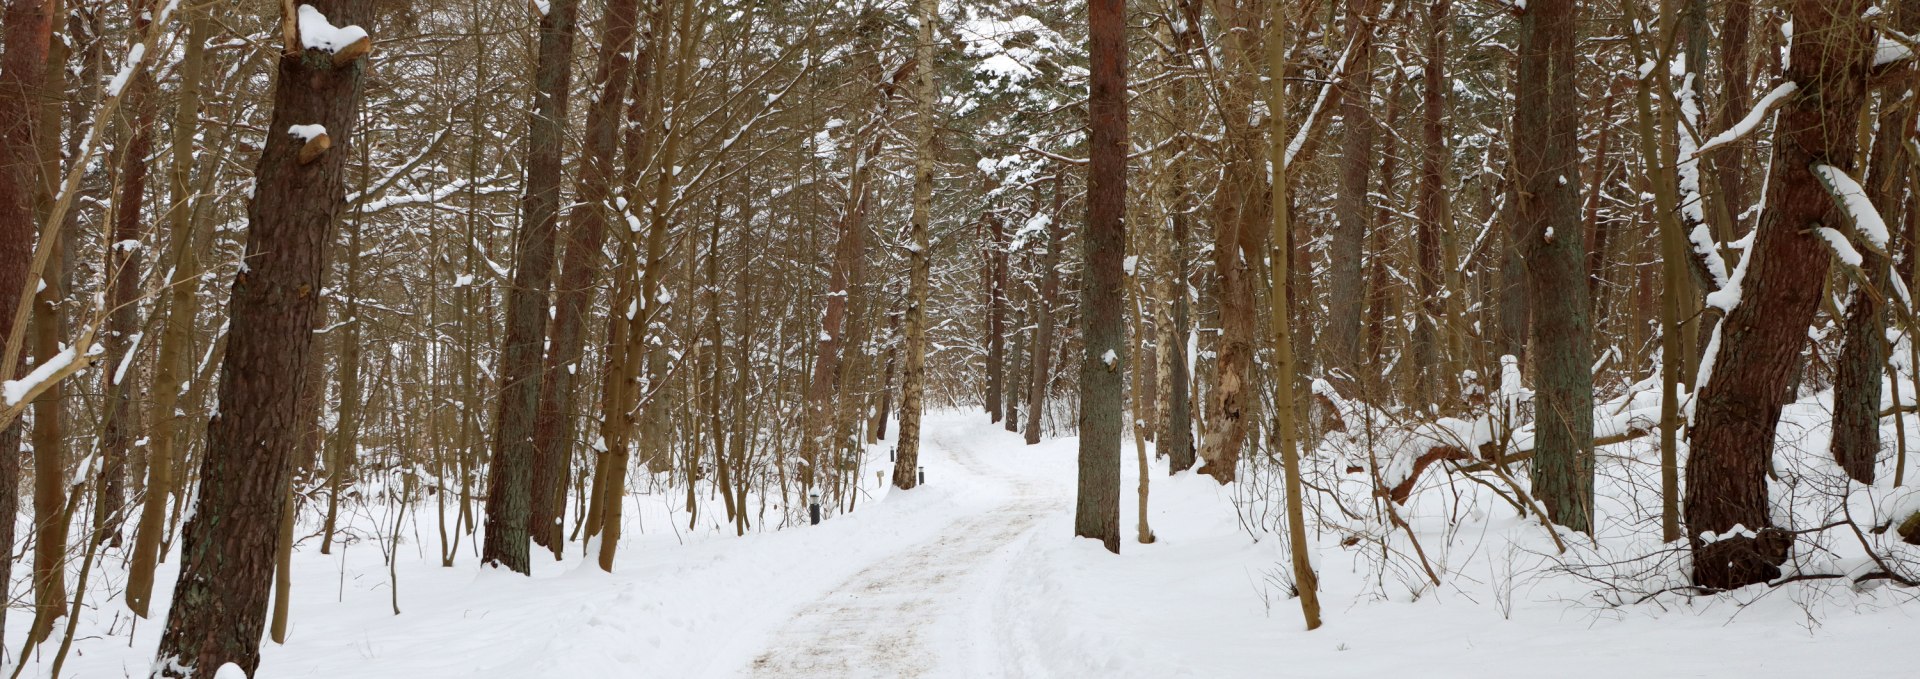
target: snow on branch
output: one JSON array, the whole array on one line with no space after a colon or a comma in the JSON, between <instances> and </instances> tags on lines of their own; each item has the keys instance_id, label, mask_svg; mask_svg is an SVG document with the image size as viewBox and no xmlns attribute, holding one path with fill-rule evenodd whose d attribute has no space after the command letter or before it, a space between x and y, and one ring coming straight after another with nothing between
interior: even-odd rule
<instances>
[{"instance_id":1,"label":"snow on branch","mask_svg":"<svg viewBox=\"0 0 1920 679\"><path fill-rule=\"evenodd\" d=\"M1844 170L1831 165L1815 164L1810 169L1834 199L1837 207L1848 216L1856 234L1865 239L1868 247L1874 251L1884 253L1889 241L1889 230L1883 218L1867 196L1863 187Z\"/></svg>"},{"instance_id":2,"label":"snow on branch","mask_svg":"<svg viewBox=\"0 0 1920 679\"><path fill-rule=\"evenodd\" d=\"M1817 232L1829 245L1838 259L1843 263L1852 267L1860 267L1863 262L1862 255L1853 247L1844 234L1835 229L1827 227L1818 227Z\"/></svg>"},{"instance_id":3,"label":"snow on branch","mask_svg":"<svg viewBox=\"0 0 1920 679\"><path fill-rule=\"evenodd\" d=\"M1748 114L1730 128L1707 140L1692 155L1697 157L1717 148L1735 142L1753 132L1770 112L1790 95L1799 90L1796 82L1789 81L1781 84L1759 100Z\"/></svg>"}]
</instances>

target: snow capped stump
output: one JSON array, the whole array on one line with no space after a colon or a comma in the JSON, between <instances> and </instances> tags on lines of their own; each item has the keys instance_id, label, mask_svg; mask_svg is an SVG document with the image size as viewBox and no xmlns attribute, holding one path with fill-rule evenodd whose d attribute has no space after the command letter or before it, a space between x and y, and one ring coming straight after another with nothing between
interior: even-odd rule
<instances>
[{"instance_id":1,"label":"snow capped stump","mask_svg":"<svg viewBox=\"0 0 1920 679\"><path fill-rule=\"evenodd\" d=\"M331 54L331 63L336 67L343 66L370 53L371 49L370 37L366 30L356 24L336 28L322 12L310 5L301 4L295 11L290 0L283 0L283 30L288 55L307 50L317 50Z\"/></svg>"},{"instance_id":2,"label":"snow capped stump","mask_svg":"<svg viewBox=\"0 0 1920 679\"><path fill-rule=\"evenodd\" d=\"M288 131L290 135L305 142L298 153L298 162L302 165L308 164L330 149L330 139L324 126L317 124L290 126Z\"/></svg>"}]
</instances>

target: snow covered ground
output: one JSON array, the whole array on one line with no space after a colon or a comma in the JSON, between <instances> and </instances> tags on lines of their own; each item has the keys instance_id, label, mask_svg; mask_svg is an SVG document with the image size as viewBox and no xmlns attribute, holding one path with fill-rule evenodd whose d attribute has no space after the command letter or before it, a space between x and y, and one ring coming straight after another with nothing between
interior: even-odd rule
<instances>
[{"instance_id":1,"label":"snow covered ground","mask_svg":"<svg viewBox=\"0 0 1920 679\"><path fill-rule=\"evenodd\" d=\"M928 485L903 494L870 484L855 511L810 525L735 537L709 513L692 532L677 507L685 495L641 495L632 507L617 574L605 574L573 551L562 563L538 556L533 578L481 569L465 544L455 568L440 568L431 502L399 546L397 603L381 548L367 540L326 556L307 545L296 555L290 641L266 644L260 676L419 679L438 677L1622 677L1904 677L1916 672L1902 642L1920 628L1907 593L1806 582L1709 598L1659 597L1647 603L1610 606L1594 595L1597 586L1558 565L1542 528L1500 507L1479 505L1457 518L1416 502L1407 513L1445 584L1425 587L1404 553L1383 560L1379 541L1342 546L1339 536L1323 531L1316 543L1327 626L1305 633L1296 602L1286 594L1285 546L1264 530L1258 486L1225 488L1191 473L1171 478L1155 463L1149 516L1159 542L1134 543L1137 477L1132 443L1125 445L1122 556L1112 556L1090 541L1070 539L1076 440L1055 439L1030 447L976 413L936 413L926 423ZM151 621L134 628L117 597L123 569L110 553L63 677L144 677L161 628ZM6 642L16 650L28 616L16 608ZM885 445L870 451L870 470L887 468ZM30 661L27 676L47 674L45 662ZM159 576L163 590L174 581L171 563Z\"/></svg>"}]
</instances>

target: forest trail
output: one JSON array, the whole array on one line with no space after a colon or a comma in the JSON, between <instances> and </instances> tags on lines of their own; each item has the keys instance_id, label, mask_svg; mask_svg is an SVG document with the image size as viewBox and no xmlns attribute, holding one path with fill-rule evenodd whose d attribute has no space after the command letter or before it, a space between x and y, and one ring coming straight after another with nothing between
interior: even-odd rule
<instances>
[{"instance_id":1,"label":"forest trail","mask_svg":"<svg viewBox=\"0 0 1920 679\"><path fill-rule=\"evenodd\" d=\"M1030 547L1044 518L1070 511L1072 491L1064 482L993 462L1023 448L1013 434L985 434L954 420L934 419L927 431L928 457L953 463L939 465L939 473L964 475L968 483L996 499L985 508L962 515L930 538L874 562L803 608L772 635L767 648L752 660L750 677L923 677L950 674L977 676L1016 676L1021 655L1009 622L1015 617L1002 615L1005 599L1012 564Z\"/></svg>"}]
</instances>

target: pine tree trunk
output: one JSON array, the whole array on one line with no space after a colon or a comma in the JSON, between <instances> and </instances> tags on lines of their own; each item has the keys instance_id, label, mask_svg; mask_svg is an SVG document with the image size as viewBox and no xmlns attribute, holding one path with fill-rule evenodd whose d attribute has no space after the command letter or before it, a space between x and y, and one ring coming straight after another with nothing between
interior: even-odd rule
<instances>
[{"instance_id":1,"label":"pine tree trunk","mask_svg":"<svg viewBox=\"0 0 1920 679\"><path fill-rule=\"evenodd\" d=\"M313 329L326 242L344 203L346 142L353 138L363 79L364 57L333 64L334 55L314 48L280 56L273 94L272 120L257 167L255 195L248 208L250 226L244 270L235 277L230 300L228 341L219 380L219 411L209 423L198 502L183 532L182 567L159 648L156 675L181 677L212 671L231 661L250 675L257 669L274 566L274 552L291 465L287 455L299 437L297 402L314 338ZM312 4L336 26L368 23L374 18L369 0L315 0ZM303 141L285 131L299 124L322 124L337 146L301 164Z\"/></svg>"},{"instance_id":2,"label":"pine tree trunk","mask_svg":"<svg viewBox=\"0 0 1920 679\"><path fill-rule=\"evenodd\" d=\"M1075 536L1100 540L1110 552L1119 553L1120 534L1119 519L1120 447L1124 429L1123 388L1127 352L1123 311L1127 297L1123 261L1126 251L1125 209L1126 205L1128 134L1126 15L1124 0L1093 0L1089 5L1090 99L1087 221L1083 233L1084 256L1080 295L1081 336L1084 349L1079 378L1080 399L1078 467ZM1057 241L1050 251L1049 260L1059 248ZM1034 429L1029 429L1029 443L1034 443Z\"/></svg>"},{"instance_id":3,"label":"pine tree trunk","mask_svg":"<svg viewBox=\"0 0 1920 679\"><path fill-rule=\"evenodd\" d=\"M1422 139L1416 244L1416 293L1420 301L1412 345L1415 406L1424 406L1444 397L1441 391L1449 378L1440 359L1438 324L1446 313L1445 300L1442 296L1441 239L1450 204L1445 183L1446 143L1443 124L1446 107L1447 84L1445 62L1451 0L1437 0L1428 6L1426 51L1422 79L1421 133Z\"/></svg>"},{"instance_id":4,"label":"pine tree trunk","mask_svg":"<svg viewBox=\"0 0 1920 679\"><path fill-rule=\"evenodd\" d=\"M1006 370L1007 259L1005 225L998 213L986 216L989 238L986 248L988 290L986 340L987 347L986 370L986 409L992 422L999 422L1002 417Z\"/></svg>"},{"instance_id":5,"label":"pine tree trunk","mask_svg":"<svg viewBox=\"0 0 1920 679\"><path fill-rule=\"evenodd\" d=\"M1528 293L1535 307L1531 327L1536 396L1536 452L1532 460L1534 494L1554 521L1581 532L1591 531L1593 500L1593 445L1591 347L1585 267L1579 209L1578 136L1580 109L1575 77L1575 14L1574 0L1536 0L1522 13L1514 138L1515 170L1521 193L1517 213L1522 247L1527 250Z\"/></svg>"},{"instance_id":6,"label":"pine tree trunk","mask_svg":"<svg viewBox=\"0 0 1920 679\"><path fill-rule=\"evenodd\" d=\"M1773 531L1767 493L1767 471L1776 440L1775 429L1828 274L1830 250L1815 232L1815 226L1845 222L1810 167L1824 163L1852 173L1856 155L1855 126L1865 101L1866 73L1874 48L1869 25L1860 15L1868 3L1863 0L1836 3L1796 0L1789 5L1795 27L1787 78L1799 87L1778 110L1765 208L1742 275L1743 296L1716 328L1710 371L1702 370L1686 470L1685 518L1693 551L1693 581L1702 588L1729 589L1773 579L1790 550L1792 537ZM1758 533L1753 537L1729 535L1738 526Z\"/></svg>"},{"instance_id":7,"label":"pine tree trunk","mask_svg":"<svg viewBox=\"0 0 1920 679\"><path fill-rule=\"evenodd\" d=\"M526 574L530 568L529 541L535 430L548 323L549 291L552 275L562 175L562 152L565 145L577 0L555 0L540 20L538 57L534 77L535 103L529 122L523 213L515 249L515 269L507 303L506 335L501 345L500 372L501 389L487 489L485 539L481 558L485 562Z\"/></svg>"},{"instance_id":8,"label":"pine tree trunk","mask_svg":"<svg viewBox=\"0 0 1920 679\"><path fill-rule=\"evenodd\" d=\"M1890 263L1887 256L1873 248L1855 248L1862 257L1843 321L1843 346L1835 368L1834 422L1831 449L1837 463L1852 478L1866 485L1873 485L1881 446L1880 434L1883 376L1888 357L1886 296L1892 294ZM1863 183L1869 199L1880 214L1891 218L1900 214L1909 165L1902 147L1912 136L1914 113L1912 102L1891 91L1882 91L1880 110ZM1893 11L1898 30L1910 33L1920 24L1920 0L1901 0Z\"/></svg>"},{"instance_id":9,"label":"pine tree trunk","mask_svg":"<svg viewBox=\"0 0 1920 679\"><path fill-rule=\"evenodd\" d=\"M27 287L37 231L33 198L39 169L35 157L35 115L43 81L56 2L52 0L14 0L6 4L4 20L4 51L0 51L0 342L25 329L14 326L22 291ZM0 516L17 517L22 427L17 419L13 423L0 425ZM0 521L0 544L15 545L15 521ZM0 582L11 582L13 558L0 559ZM0 364L0 374L12 378L22 366ZM4 610L0 610L0 629L4 629Z\"/></svg>"},{"instance_id":10,"label":"pine tree trunk","mask_svg":"<svg viewBox=\"0 0 1920 679\"><path fill-rule=\"evenodd\" d=\"M1372 0L1346 0L1346 31L1354 42L1346 76L1339 85L1343 126L1337 192L1333 205L1337 223L1329 247L1328 317L1320 346L1324 370L1344 389L1351 390L1361 384L1375 384L1378 370L1368 369L1364 379L1362 366L1375 363L1362 357L1360 339L1366 299L1362 260L1372 212L1370 208L1371 172L1374 161L1373 145L1376 125L1372 114L1373 58Z\"/></svg>"}]
</instances>

